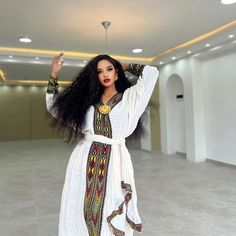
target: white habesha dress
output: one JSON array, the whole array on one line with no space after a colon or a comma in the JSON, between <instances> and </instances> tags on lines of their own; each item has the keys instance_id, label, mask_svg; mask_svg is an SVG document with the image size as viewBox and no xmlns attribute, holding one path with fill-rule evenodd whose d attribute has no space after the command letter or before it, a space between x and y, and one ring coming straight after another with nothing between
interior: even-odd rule
<instances>
[{"instance_id":1,"label":"white habesha dress","mask_svg":"<svg viewBox=\"0 0 236 236\"><path fill-rule=\"evenodd\" d=\"M82 132L86 136L77 145L72 153L67 167L65 181L62 194L59 224L59 236L110 236L114 235L119 236L132 236L134 230L141 232L142 226L137 207L137 197L134 180L133 169L130 155L125 145L125 139L135 130L138 121L145 109L149 101L158 77L159 72L156 67L146 65L142 67L139 74L139 78L136 84L125 90L123 94L119 93L109 100L109 104L112 109L108 114L101 114L98 109L97 105L89 107L86 116L86 120ZM55 97L53 93L47 92L46 97L47 107L49 111L52 106Z\"/></svg>"}]
</instances>

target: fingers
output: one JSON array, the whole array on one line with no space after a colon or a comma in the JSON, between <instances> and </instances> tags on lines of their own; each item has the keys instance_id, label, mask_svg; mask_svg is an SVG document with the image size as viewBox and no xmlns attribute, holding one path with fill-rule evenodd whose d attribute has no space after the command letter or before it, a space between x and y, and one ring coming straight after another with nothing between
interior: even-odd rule
<instances>
[{"instance_id":1,"label":"fingers","mask_svg":"<svg viewBox=\"0 0 236 236\"><path fill-rule=\"evenodd\" d=\"M58 60L62 58L61 57L65 54L64 53L60 53L60 54L54 56L54 60Z\"/></svg>"},{"instance_id":2,"label":"fingers","mask_svg":"<svg viewBox=\"0 0 236 236\"><path fill-rule=\"evenodd\" d=\"M64 53L62 52L57 56L60 57L64 55Z\"/></svg>"},{"instance_id":3,"label":"fingers","mask_svg":"<svg viewBox=\"0 0 236 236\"><path fill-rule=\"evenodd\" d=\"M63 65L64 61L62 57L64 54L65 53L61 53L59 54L54 56L53 61L53 63L55 63L59 65Z\"/></svg>"}]
</instances>

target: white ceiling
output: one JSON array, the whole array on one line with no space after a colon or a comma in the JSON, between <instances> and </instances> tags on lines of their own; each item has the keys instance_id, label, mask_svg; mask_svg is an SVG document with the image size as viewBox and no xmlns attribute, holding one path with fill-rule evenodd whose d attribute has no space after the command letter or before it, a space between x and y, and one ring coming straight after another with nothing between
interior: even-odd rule
<instances>
[{"instance_id":1,"label":"white ceiling","mask_svg":"<svg viewBox=\"0 0 236 236\"><path fill-rule=\"evenodd\" d=\"M150 63L157 64L162 60L167 63L173 55L179 58L186 55L186 51L190 50L194 53L209 50L216 46L221 45L221 51L226 44L228 48L235 48L236 30L236 4L228 5L222 5L219 0L118 0L79 0L48 0L34 1L30 0L12 1L1 0L0 17L0 67L5 73L8 79L44 79L50 69L49 65L52 57L51 53L30 53L25 50L21 52L7 51L5 47L61 51L67 51L98 54L105 53L134 58L130 60L135 62L135 57L141 57L145 63L147 58L156 57ZM72 57L65 55L65 62L68 58L68 70L73 67L73 74L83 63L83 59L89 59L89 55ZM112 23L108 30L108 47L105 46L105 30L101 24L103 20L108 20ZM32 43L28 44L19 43L18 38L24 34L32 38ZM130 51L134 48L143 48L143 53L135 55ZM203 39L199 39L194 43L189 41L203 35L207 36ZM205 44L209 42L213 47L206 49ZM228 34L235 34L234 39L229 39ZM34 56L39 56L40 60L35 63ZM13 55L15 57L9 60L9 55ZM177 47L187 42L190 44ZM122 61L128 61L125 57Z\"/></svg>"}]
</instances>

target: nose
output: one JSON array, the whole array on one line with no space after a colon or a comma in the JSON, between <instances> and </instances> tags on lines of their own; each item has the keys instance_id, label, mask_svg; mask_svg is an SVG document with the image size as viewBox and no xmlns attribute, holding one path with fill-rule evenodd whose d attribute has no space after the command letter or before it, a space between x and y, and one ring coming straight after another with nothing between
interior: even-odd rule
<instances>
[{"instance_id":1,"label":"nose","mask_svg":"<svg viewBox=\"0 0 236 236\"><path fill-rule=\"evenodd\" d=\"M109 76L108 75L108 74L105 70L103 73L104 78L105 77Z\"/></svg>"}]
</instances>

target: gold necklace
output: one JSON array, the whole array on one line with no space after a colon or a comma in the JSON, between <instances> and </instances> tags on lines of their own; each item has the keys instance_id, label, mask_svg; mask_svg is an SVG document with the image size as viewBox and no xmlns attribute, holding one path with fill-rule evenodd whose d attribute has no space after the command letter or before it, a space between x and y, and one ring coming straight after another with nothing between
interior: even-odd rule
<instances>
[{"instance_id":1,"label":"gold necklace","mask_svg":"<svg viewBox=\"0 0 236 236\"><path fill-rule=\"evenodd\" d=\"M107 114L111 111L111 107L108 105L100 105L98 108L100 113L103 114Z\"/></svg>"},{"instance_id":2,"label":"gold necklace","mask_svg":"<svg viewBox=\"0 0 236 236\"><path fill-rule=\"evenodd\" d=\"M108 114L111 110L111 106L107 104L103 104L99 106L98 109L101 114ZM110 99L108 102L108 104L111 100L117 93L111 98Z\"/></svg>"}]
</instances>

